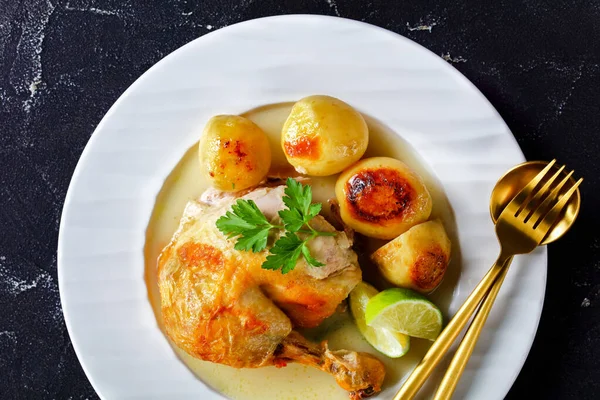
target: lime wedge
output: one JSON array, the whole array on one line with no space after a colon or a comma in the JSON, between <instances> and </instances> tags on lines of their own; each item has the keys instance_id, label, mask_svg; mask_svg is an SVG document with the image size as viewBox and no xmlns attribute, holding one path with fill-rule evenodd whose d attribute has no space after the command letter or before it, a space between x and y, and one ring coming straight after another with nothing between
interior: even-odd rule
<instances>
[{"instance_id":1,"label":"lime wedge","mask_svg":"<svg viewBox=\"0 0 600 400\"><path fill-rule=\"evenodd\" d=\"M442 314L438 307L422 295L411 290L400 288L393 288L382 291L376 295L368 302L365 313L366 322L370 327L377 328L385 328L392 331L402 333L410 336L432 340L436 339L440 332L442 327Z\"/></svg>"},{"instance_id":2,"label":"lime wedge","mask_svg":"<svg viewBox=\"0 0 600 400\"><path fill-rule=\"evenodd\" d=\"M364 282L360 282L350 294L349 298L350 308L356 324L363 337L377 350L387 356L393 358L397 358L403 356L409 350L410 344L410 337L398 332L393 332L385 328L375 328L367 326L365 319L365 310L370 299L378 293L376 289L370 285Z\"/></svg>"}]
</instances>

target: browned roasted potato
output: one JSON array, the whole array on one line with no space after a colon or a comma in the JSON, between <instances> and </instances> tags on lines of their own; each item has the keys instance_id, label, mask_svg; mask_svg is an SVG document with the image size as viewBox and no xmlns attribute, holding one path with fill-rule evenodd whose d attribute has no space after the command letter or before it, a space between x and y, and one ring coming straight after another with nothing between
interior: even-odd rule
<instances>
[{"instance_id":1,"label":"browned roasted potato","mask_svg":"<svg viewBox=\"0 0 600 400\"><path fill-rule=\"evenodd\" d=\"M340 208L340 214L344 223L358 232L368 236L383 239L393 239L415 225L425 221L429 218L432 207L432 199L421 178L404 163L396 159L385 157L374 157L362 160L348 168L338 177L335 188L336 195Z\"/></svg>"},{"instance_id":2,"label":"browned roasted potato","mask_svg":"<svg viewBox=\"0 0 600 400\"><path fill-rule=\"evenodd\" d=\"M418 224L385 245L372 254L372 259L376 264L385 278L392 283L401 287L408 288L424 293L431 292L440 284L447 269L451 253L451 243L440 220L436 220Z\"/></svg>"},{"instance_id":3,"label":"browned roasted potato","mask_svg":"<svg viewBox=\"0 0 600 400\"><path fill-rule=\"evenodd\" d=\"M349 105L336 98L318 95L304 98L295 103L282 129L281 141L283 150L289 163L300 173L316 176L324 176L336 174L361 158L366 150L368 143L368 129L365 121L360 113L355 110Z\"/></svg>"},{"instance_id":4,"label":"browned roasted potato","mask_svg":"<svg viewBox=\"0 0 600 400\"><path fill-rule=\"evenodd\" d=\"M201 170L215 188L225 191L238 191L254 186L264 179L269 170L271 162L271 152L267 136L260 128L251 121L243 117L234 115L218 115L209 120L200 139L199 146L199 154Z\"/></svg>"}]
</instances>

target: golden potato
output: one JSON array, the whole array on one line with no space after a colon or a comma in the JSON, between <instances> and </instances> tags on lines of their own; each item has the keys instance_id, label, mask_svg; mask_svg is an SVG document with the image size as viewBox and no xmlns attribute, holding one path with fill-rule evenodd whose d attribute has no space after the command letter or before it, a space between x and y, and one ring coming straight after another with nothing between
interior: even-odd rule
<instances>
[{"instance_id":1,"label":"golden potato","mask_svg":"<svg viewBox=\"0 0 600 400\"><path fill-rule=\"evenodd\" d=\"M390 282L401 287L408 288L424 293L432 292L441 282L449 264L451 253L451 243L440 220L435 220L419 224L413 227L376 251L371 257L385 278Z\"/></svg>"},{"instance_id":2,"label":"golden potato","mask_svg":"<svg viewBox=\"0 0 600 400\"><path fill-rule=\"evenodd\" d=\"M366 123L361 114L345 103L338 99L327 96L318 95L304 98L295 103L282 129L281 141L283 150L289 163L300 173L316 176L326 176L338 173L361 158L366 150L368 143L368 129Z\"/></svg>"},{"instance_id":3,"label":"golden potato","mask_svg":"<svg viewBox=\"0 0 600 400\"><path fill-rule=\"evenodd\" d=\"M232 115L218 115L209 120L199 141L199 152L200 164L202 172L215 188L225 191L238 191L254 186L264 179L269 170L271 162L271 152L267 136L257 125L244 117Z\"/></svg>"},{"instance_id":4,"label":"golden potato","mask_svg":"<svg viewBox=\"0 0 600 400\"><path fill-rule=\"evenodd\" d=\"M404 163L396 159L385 157L374 157L362 160L353 165L342 173L337 179L335 189L336 197L339 203L341 217L344 223L358 232L371 237L383 239L393 239L415 225L425 221L429 218L432 208L432 199L420 176L413 171Z\"/></svg>"}]
</instances>

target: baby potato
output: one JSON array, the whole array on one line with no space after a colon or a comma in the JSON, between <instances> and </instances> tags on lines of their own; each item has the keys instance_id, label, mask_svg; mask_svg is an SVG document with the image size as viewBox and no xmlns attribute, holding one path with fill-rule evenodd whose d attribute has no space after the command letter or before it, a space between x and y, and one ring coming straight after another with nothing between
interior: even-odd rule
<instances>
[{"instance_id":1,"label":"baby potato","mask_svg":"<svg viewBox=\"0 0 600 400\"><path fill-rule=\"evenodd\" d=\"M374 157L361 160L340 174L336 182L335 189L336 197L339 203L341 217L344 223L358 232L367 236L382 239L393 239L415 225L425 221L429 218L432 208L432 199L420 176L399 160L386 157Z\"/></svg>"},{"instance_id":2,"label":"baby potato","mask_svg":"<svg viewBox=\"0 0 600 400\"><path fill-rule=\"evenodd\" d=\"M315 176L326 176L338 173L361 158L366 150L368 143L368 129L365 121L360 113L355 110L349 105L336 98L320 95L315 95L304 98L295 103L282 129L281 141L283 150L289 163L300 173Z\"/></svg>"},{"instance_id":3,"label":"baby potato","mask_svg":"<svg viewBox=\"0 0 600 400\"><path fill-rule=\"evenodd\" d=\"M451 250L451 243L440 220L434 220L417 225L408 230L373 253L371 257L385 278L390 282L401 287L408 288L424 293L428 293L435 289L441 282L445 273L450 260Z\"/></svg>"},{"instance_id":4,"label":"baby potato","mask_svg":"<svg viewBox=\"0 0 600 400\"><path fill-rule=\"evenodd\" d=\"M266 134L253 122L243 117L234 115L218 115L209 120L199 141L199 154L201 170L214 187L223 191L239 191L259 184L265 177L269 170L271 162L271 151Z\"/></svg>"}]
</instances>

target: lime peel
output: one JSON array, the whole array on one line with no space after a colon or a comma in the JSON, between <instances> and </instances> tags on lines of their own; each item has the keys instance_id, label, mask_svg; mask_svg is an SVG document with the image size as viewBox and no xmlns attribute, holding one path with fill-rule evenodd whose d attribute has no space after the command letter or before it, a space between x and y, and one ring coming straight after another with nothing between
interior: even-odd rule
<instances>
[{"instance_id":1,"label":"lime peel","mask_svg":"<svg viewBox=\"0 0 600 400\"><path fill-rule=\"evenodd\" d=\"M442 314L438 307L424 296L409 289L399 288L393 288L382 291L370 299L367 305L365 313L365 319L368 326L375 328L385 328L392 331L402 333L410 336L432 340L436 339L440 332L443 324L443 319Z\"/></svg>"},{"instance_id":2,"label":"lime peel","mask_svg":"<svg viewBox=\"0 0 600 400\"><path fill-rule=\"evenodd\" d=\"M356 325L360 332L370 345L380 352L389 357L394 358L402 357L410 349L410 337L401 333L391 331L383 327L369 327L365 320L365 310L371 298L378 294L377 289L364 282L360 282L350 294L349 300L350 308L352 314Z\"/></svg>"}]
</instances>

